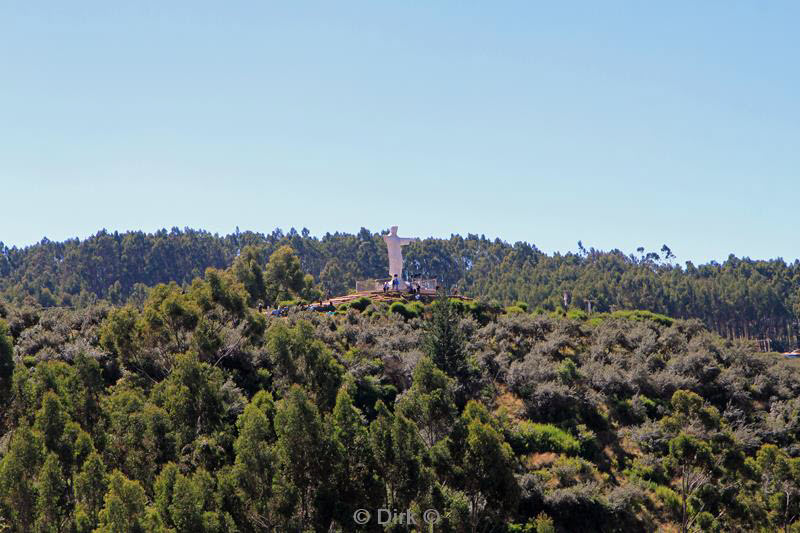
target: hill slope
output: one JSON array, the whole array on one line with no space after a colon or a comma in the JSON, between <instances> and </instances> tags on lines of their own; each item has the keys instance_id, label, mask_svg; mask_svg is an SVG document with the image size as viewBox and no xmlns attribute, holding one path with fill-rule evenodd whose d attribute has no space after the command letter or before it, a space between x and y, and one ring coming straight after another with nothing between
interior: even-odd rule
<instances>
[{"instance_id":1,"label":"hill slope","mask_svg":"<svg viewBox=\"0 0 800 533\"><path fill-rule=\"evenodd\" d=\"M583 249L580 253L548 256L527 243L511 244L469 234L468 238L430 239L407 246L405 253L409 270L427 277L439 277L445 286L458 287L464 294L506 305L519 300L548 311L562 307L565 292L571 307L584 309L588 299L599 312L617 309L643 309L676 317L701 319L709 328L726 337L772 338L778 348L791 348L797 341L800 312L800 263L788 264L781 260L757 261L732 257L720 264L674 266L653 252L637 256ZM85 305L101 297L116 303L124 301L137 290L137 283L146 286L173 281L185 285L209 267L224 268L230 266L240 250L249 245L260 248L263 263L281 245L288 244L298 253L304 269L332 296L353 289L356 280L383 276L387 269L386 249L379 235L363 229L357 234L327 234L320 239L292 230L286 234L279 230L267 235L249 232L220 236L201 231L172 229L150 234L135 232L122 234L102 232L84 241L72 240L61 243L46 241L24 249L9 249L0 244L0 289L7 300L45 305Z\"/></svg>"},{"instance_id":2,"label":"hill slope","mask_svg":"<svg viewBox=\"0 0 800 533\"><path fill-rule=\"evenodd\" d=\"M472 307L443 300L408 312L376 302L328 314L292 310L287 318L268 317L247 304L248 292L232 271L209 270L186 287L156 285L140 305L113 306L103 302L80 309L5 309L10 328L0 323L0 523L14 531L37 529L184 531L378 531L378 509L433 509L442 517L436 531L628 531L679 530L681 525L709 531L776 530L795 520L800 490L800 375L777 358L751 353L747 344L723 340L692 320L675 320L641 311L571 318L527 314L522 308L496 318ZM357 509L367 509L372 517L362 528L353 521Z\"/></svg>"}]
</instances>

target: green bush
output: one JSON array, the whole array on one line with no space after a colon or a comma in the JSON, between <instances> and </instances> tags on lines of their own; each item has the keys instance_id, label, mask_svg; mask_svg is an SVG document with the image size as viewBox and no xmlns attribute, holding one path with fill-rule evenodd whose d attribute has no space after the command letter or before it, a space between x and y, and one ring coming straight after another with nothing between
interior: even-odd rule
<instances>
[{"instance_id":1,"label":"green bush","mask_svg":"<svg viewBox=\"0 0 800 533\"><path fill-rule=\"evenodd\" d=\"M460 299L456 298L450 298L449 301L452 307L458 312L462 314L469 311L468 306L466 302Z\"/></svg>"},{"instance_id":2,"label":"green bush","mask_svg":"<svg viewBox=\"0 0 800 533\"><path fill-rule=\"evenodd\" d=\"M524 313L525 311L524 309L515 305L513 306L509 306L505 307L505 311L507 314Z\"/></svg>"},{"instance_id":3,"label":"green bush","mask_svg":"<svg viewBox=\"0 0 800 533\"><path fill-rule=\"evenodd\" d=\"M400 314L405 320L421 316L424 308L422 304L418 302L412 302L405 304L402 302L395 302L390 305L389 310L392 313Z\"/></svg>"},{"instance_id":4,"label":"green bush","mask_svg":"<svg viewBox=\"0 0 800 533\"><path fill-rule=\"evenodd\" d=\"M567 313L566 317L572 320L582 321L586 321L589 317L588 312L578 309L570 309Z\"/></svg>"},{"instance_id":5,"label":"green bush","mask_svg":"<svg viewBox=\"0 0 800 533\"><path fill-rule=\"evenodd\" d=\"M610 316L609 313L593 313L589 319L584 323L590 327L596 327L603 323Z\"/></svg>"},{"instance_id":6,"label":"green bush","mask_svg":"<svg viewBox=\"0 0 800 533\"><path fill-rule=\"evenodd\" d=\"M622 310L620 311L616 311L611 314L612 317L622 318L630 320L641 321L652 321L668 327L674 323L674 319L664 315L644 310Z\"/></svg>"},{"instance_id":7,"label":"green bush","mask_svg":"<svg viewBox=\"0 0 800 533\"><path fill-rule=\"evenodd\" d=\"M675 514L679 513L681 506L681 502L679 497L671 488L664 486L658 486L655 491L655 493L659 501L663 504L666 509Z\"/></svg>"},{"instance_id":8,"label":"green bush","mask_svg":"<svg viewBox=\"0 0 800 533\"><path fill-rule=\"evenodd\" d=\"M455 298L450 298L449 301L451 305L455 308L458 313L463 315L470 314L477 321L482 324L485 324L491 317L493 313L501 312L501 308L494 308L490 305L479 301L466 301Z\"/></svg>"},{"instance_id":9,"label":"green bush","mask_svg":"<svg viewBox=\"0 0 800 533\"><path fill-rule=\"evenodd\" d=\"M292 299L288 300L283 300L278 302L277 307L292 307L300 305L307 305L307 301L303 299Z\"/></svg>"},{"instance_id":10,"label":"green bush","mask_svg":"<svg viewBox=\"0 0 800 533\"><path fill-rule=\"evenodd\" d=\"M557 370L557 374L562 383L569 384L573 383L577 379L579 375L577 367L571 359L567 358L562 361Z\"/></svg>"},{"instance_id":11,"label":"green bush","mask_svg":"<svg viewBox=\"0 0 800 533\"><path fill-rule=\"evenodd\" d=\"M351 308L358 310L360 312L364 311L371 303L370 298L363 296L353 301L349 304Z\"/></svg>"},{"instance_id":12,"label":"green bush","mask_svg":"<svg viewBox=\"0 0 800 533\"><path fill-rule=\"evenodd\" d=\"M535 452L552 452L570 455L577 455L580 451L580 444L577 439L565 431L551 424L534 423L529 421L522 421L512 431L509 439L513 449L518 454L525 454Z\"/></svg>"},{"instance_id":13,"label":"green bush","mask_svg":"<svg viewBox=\"0 0 800 533\"><path fill-rule=\"evenodd\" d=\"M541 512L536 518L534 522L535 532L538 533L555 533L555 528L553 520L545 512Z\"/></svg>"},{"instance_id":14,"label":"green bush","mask_svg":"<svg viewBox=\"0 0 800 533\"><path fill-rule=\"evenodd\" d=\"M555 528L553 520L545 512L540 512L535 519L533 518L529 519L526 524L510 524L508 528L508 533L555 533Z\"/></svg>"},{"instance_id":15,"label":"green bush","mask_svg":"<svg viewBox=\"0 0 800 533\"><path fill-rule=\"evenodd\" d=\"M528 303L527 303L523 301L516 301L513 305L516 307L518 307L524 311L527 312L529 308Z\"/></svg>"}]
</instances>

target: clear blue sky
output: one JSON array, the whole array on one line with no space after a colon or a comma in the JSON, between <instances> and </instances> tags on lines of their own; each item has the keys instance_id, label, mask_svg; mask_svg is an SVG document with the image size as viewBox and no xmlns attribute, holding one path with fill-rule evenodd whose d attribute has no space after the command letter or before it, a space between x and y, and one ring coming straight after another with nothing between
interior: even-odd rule
<instances>
[{"instance_id":1,"label":"clear blue sky","mask_svg":"<svg viewBox=\"0 0 800 533\"><path fill-rule=\"evenodd\" d=\"M526 240L548 252L575 250L577 241L602 249L671 246L681 261L723 260L730 253L758 258L800 256L796 205L800 186L800 71L798 67L800 2L715 1L659 2L280 2L28 2L0 2L0 239L10 246L89 235L104 227L113 230L195 227L226 234L238 227L267 232L274 228L307 227L314 234L400 225L400 235L424 237L476 233L511 241Z\"/></svg>"}]
</instances>

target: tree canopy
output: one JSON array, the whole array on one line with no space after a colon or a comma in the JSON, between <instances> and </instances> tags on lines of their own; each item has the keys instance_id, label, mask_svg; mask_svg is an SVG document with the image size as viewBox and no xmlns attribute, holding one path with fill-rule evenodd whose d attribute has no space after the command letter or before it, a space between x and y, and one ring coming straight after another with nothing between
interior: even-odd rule
<instances>
[{"instance_id":1,"label":"tree canopy","mask_svg":"<svg viewBox=\"0 0 800 533\"><path fill-rule=\"evenodd\" d=\"M32 304L16 282L4 287L9 298L0 309L0 531L118 532L403 531L405 523L378 524L381 508L437 518L436 531L793 531L800 527L800 373L790 360L757 351L749 340L718 335L697 319L672 316L636 309L587 313L548 299L516 299L506 308L442 297L430 303L414 302L413 312L401 313L376 298L322 313L295 306L279 317L262 307L310 297L320 288L312 269L330 264L322 241L292 233L262 240L246 233L230 238L238 253L201 269L191 279L167 280L149 286L126 283L99 298L88 297L88 284L70 293L66 285L52 284L52 298L76 297L71 307ZM573 272L616 272L628 285L631 307L659 284L637 287L630 277L712 280L718 274L698 274L660 263L654 257L622 258L616 271L612 254L561 257L563 281ZM463 246L496 250L509 274L556 261L534 251L475 238ZM378 240L366 230L356 236L329 237L352 243L357 264L380 268ZM486 280L476 278L462 290L493 290ZM430 268L444 268L446 255L430 255ZM424 241L408 255L437 249L435 243ZM540 286L531 281L517 286L535 296ZM363 525L353 517L361 508L371 515ZM339 267L348 272L350 261L339 251ZM218 237L195 235L196 242L215 243ZM180 232L157 237L167 241L186 236ZM475 262L455 282L472 277Z\"/></svg>"}]
</instances>

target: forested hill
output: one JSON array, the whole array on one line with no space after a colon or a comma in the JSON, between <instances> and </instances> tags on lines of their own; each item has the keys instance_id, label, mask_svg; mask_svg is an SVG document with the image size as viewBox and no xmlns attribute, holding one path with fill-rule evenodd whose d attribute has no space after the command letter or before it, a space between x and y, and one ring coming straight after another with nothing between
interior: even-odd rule
<instances>
[{"instance_id":1,"label":"forested hill","mask_svg":"<svg viewBox=\"0 0 800 533\"><path fill-rule=\"evenodd\" d=\"M439 277L445 286L454 287L471 296L503 304L524 300L531 309L555 310L562 308L564 293L568 294L570 306L583 309L590 299L595 310L642 309L682 318L700 318L710 328L728 337L772 338L780 348L795 343L800 304L800 263L788 264L780 259L758 261L731 256L723 263L675 265L668 247L657 253L639 249L636 255L615 250L608 252L582 248L577 253L547 255L525 242L512 244L475 235L453 236L449 239L427 239L409 246L404 252L411 271L427 277ZM0 290L7 301L17 304L81 307L102 298L118 304L153 284L174 281L182 285L201 275L207 267L227 268L245 247L254 246L262 263L279 247L288 243L301 258L303 270L311 274L323 293L340 294L352 289L356 280L383 276L387 269L386 250L380 235L363 228L358 234L335 233L319 238L303 232L276 230L269 234L244 232L220 236L203 231L171 229L149 234L141 232L111 233L103 231L83 241L76 239L63 242L44 241L21 250L0 244Z\"/></svg>"}]
</instances>

